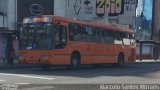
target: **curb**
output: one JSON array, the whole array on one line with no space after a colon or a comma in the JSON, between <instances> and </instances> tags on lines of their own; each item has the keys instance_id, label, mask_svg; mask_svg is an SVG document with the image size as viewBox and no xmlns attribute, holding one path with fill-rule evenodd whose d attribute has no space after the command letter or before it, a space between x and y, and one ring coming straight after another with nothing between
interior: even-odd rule
<instances>
[{"instance_id":1,"label":"curb","mask_svg":"<svg viewBox=\"0 0 160 90\"><path fill-rule=\"evenodd\" d=\"M18 68L19 69L28 68L41 67L39 65L31 64L21 64L15 63L12 65L7 64L3 63L0 63L0 69L17 69ZM134 64L138 63L136 64L140 63L142 64L145 63L160 63L160 60L145 60L139 61L141 60L136 60L136 62Z\"/></svg>"},{"instance_id":2,"label":"curb","mask_svg":"<svg viewBox=\"0 0 160 90\"><path fill-rule=\"evenodd\" d=\"M160 60L145 60L139 61L141 60L136 60L136 62L160 62Z\"/></svg>"},{"instance_id":3,"label":"curb","mask_svg":"<svg viewBox=\"0 0 160 90\"><path fill-rule=\"evenodd\" d=\"M148 63L160 63L160 60L145 60L139 61L141 60L136 60L135 64L136 63L141 63L139 64Z\"/></svg>"}]
</instances>

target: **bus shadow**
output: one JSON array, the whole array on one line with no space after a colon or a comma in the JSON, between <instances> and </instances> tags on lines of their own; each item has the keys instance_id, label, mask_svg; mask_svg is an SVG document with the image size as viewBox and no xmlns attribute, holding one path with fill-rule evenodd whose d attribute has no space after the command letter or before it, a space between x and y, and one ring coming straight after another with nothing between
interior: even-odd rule
<instances>
[{"instance_id":1,"label":"bus shadow","mask_svg":"<svg viewBox=\"0 0 160 90\"><path fill-rule=\"evenodd\" d=\"M160 63L138 63L136 64L126 65L122 67L114 67L110 65L105 65L97 67L89 66L83 66L79 68L75 69L69 69L65 67L54 67L49 70L43 70L40 68L29 68L25 69L9 70L0 70L1 73L5 73L20 74L26 74L39 75L54 76L52 77L56 76L77 77L86 78L90 78L102 76L113 76L117 77L126 76L132 76L145 77L149 77L148 74L153 73L160 72Z\"/></svg>"}]
</instances>

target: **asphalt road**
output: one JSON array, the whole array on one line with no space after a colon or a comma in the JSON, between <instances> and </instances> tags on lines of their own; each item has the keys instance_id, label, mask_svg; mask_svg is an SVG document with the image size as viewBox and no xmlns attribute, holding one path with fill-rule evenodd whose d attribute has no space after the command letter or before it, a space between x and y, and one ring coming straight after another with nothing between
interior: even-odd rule
<instances>
[{"instance_id":1,"label":"asphalt road","mask_svg":"<svg viewBox=\"0 0 160 90\"><path fill-rule=\"evenodd\" d=\"M145 63L138 63L134 64L126 65L122 67L114 67L109 65L98 67L93 67L87 66L76 69L68 69L64 67L55 67L49 70L45 71L38 67L28 68L14 68L0 69L0 90L7 90L7 89L4 88L9 88L8 90L12 90L10 88L14 89L17 90L92 90L100 88L99 84L159 84L159 88L160 86L160 64L159 62L155 62L147 63L149 62ZM78 87L81 88L85 88L83 89L74 89ZM63 88L64 89L59 89L59 88ZM160 89L156 89L156 90L160 90ZM20 89L15 89L18 88Z\"/></svg>"}]
</instances>

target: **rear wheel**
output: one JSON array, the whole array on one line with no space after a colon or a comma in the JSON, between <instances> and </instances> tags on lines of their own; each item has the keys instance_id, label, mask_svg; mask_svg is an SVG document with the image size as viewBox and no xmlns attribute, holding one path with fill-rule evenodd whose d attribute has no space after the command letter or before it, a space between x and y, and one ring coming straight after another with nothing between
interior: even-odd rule
<instances>
[{"instance_id":1,"label":"rear wheel","mask_svg":"<svg viewBox=\"0 0 160 90\"><path fill-rule=\"evenodd\" d=\"M119 66L123 66L124 64L124 55L122 54L121 53L118 57L118 61L117 65Z\"/></svg>"},{"instance_id":2,"label":"rear wheel","mask_svg":"<svg viewBox=\"0 0 160 90\"><path fill-rule=\"evenodd\" d=\"M71 68L75 68L79 67L80 63L80 55L77 53L73 53L71 56L71 61L70 66Z\"/></svg>"},{"instance_id":3,"label":"rear wheel","mask_svg":"<svg viewBox=\"0 0 160 90\"><path fill-rule=\"evenodd\" d=\"M119 66L123 66L124 64L124 56L125 55L121 54L118 56L118 60L117 63L112 64L112 66L119 67Z\"/></svg>"}]
</instances>

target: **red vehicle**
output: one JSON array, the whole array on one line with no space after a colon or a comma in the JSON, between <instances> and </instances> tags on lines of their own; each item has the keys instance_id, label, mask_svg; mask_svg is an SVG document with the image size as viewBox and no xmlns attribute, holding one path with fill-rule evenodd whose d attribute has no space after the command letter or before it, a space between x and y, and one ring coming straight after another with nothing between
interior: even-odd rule
<instances>
[{"instance_id":1,"label":"red vehicle","mask_svg":"<svg viewBox=\"0 0 160 90\"><path fill-rule=\"evenodd\" d=\"M69 65L73 67L76 67L82 64L109 64L107 63L121 65L125 63L131 63L135 62L136 58L136 54L135 52L136 46L134 38L135 31L122 27L114 25L108 25L100 24L93 22L82 21L78 20L61 17L55 16L40 16L38 17L28 18L24 19L23 26L20 36L19 62L21 63L30 64L30 63L39 64L44 68L49 68L50 65Z\"/></svg>"}]
</instances>

